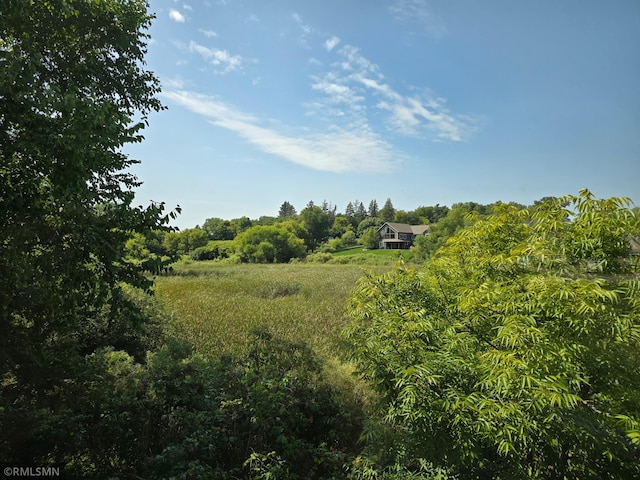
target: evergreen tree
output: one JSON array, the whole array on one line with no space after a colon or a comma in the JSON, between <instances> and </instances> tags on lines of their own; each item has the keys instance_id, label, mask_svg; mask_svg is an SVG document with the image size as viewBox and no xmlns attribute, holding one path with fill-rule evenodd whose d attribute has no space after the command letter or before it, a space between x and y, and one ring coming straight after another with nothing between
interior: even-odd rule
<instances>
[{"instance_id":1,"label":"evergreen tree","mask_svg":"<svg viewBox=\"0 0 640 480\"><path fill-rule=\"evenodd\" d=\"M324 199L321 208L324 213L327 214L329 220L329 224L332 226L335 220L337 209L337 207L332 205L333 204L329 203L325 200Z\"/></svg>"},{"instance_id":2,"label":"evergreen tree","mask_svg":"<svg viewBox=\"0 0 640 480\"><path fill-rule=\"evenodd\" d=\"M285 219L296 216L297 212L293 205L287 201L284 201L279 210L278 217L280 219Z\"/></svg>"},{"instance_id":3,"label":"evergreen tree","mask_svg":"<svg viewBox=\"0 0 640 480\"><path fill-rule=\"evenodd\" d=\"M349 202L346 206L344 215L352 226L355 228L358 225L353 225L354 223L355 210L354 206L352 202Z\"/></svg>"},{"instance_id":4,"label":"evergreen tree","mask_svg":"<svg viewBox=\"0 0 640 480\"><path fill-rule=\"evenodd\" d=\"M376 200L374 198L369 204L368 211L368 215L371 217L377 217L379 213L379 208Z\"/></svg>"},{"instance_id":5,"label":"evergreen tree","mask_svg":"<svg viewBox=\"0 0 640 480\"><path fill-rule=\"evenodd\" d=\"M354 221L358 224L367 217L367 211L364 206L362 202L356 201L357 206L356 209L354 216Z\"/></svg>"},{"instance_id":6,"label":"evergreen tree","mask_svg":"<svg viewBox=\"0 0 640 480\"><path fill-rule=\"evenodd\" d=\"M390 198L387 199L382 209L380 210L379 215L385 222L393 222L395 215L395 208L394 208Z\"/></svg>"}]
</instances>

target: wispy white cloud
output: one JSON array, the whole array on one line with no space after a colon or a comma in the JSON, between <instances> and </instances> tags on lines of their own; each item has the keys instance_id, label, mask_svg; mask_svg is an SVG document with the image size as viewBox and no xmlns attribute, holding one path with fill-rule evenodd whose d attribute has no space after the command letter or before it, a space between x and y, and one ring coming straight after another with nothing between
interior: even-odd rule
<instances>
[{"instance_id":1,"label":"wispy white cloud","mask_svg":"<svg viewBox=\"0 0 640 480\"><path fill-rule=\"evenodd\" d=\"M391 145L381 139L369 128L349 129L333 126L323 132L295 136L261 125L261 120L213 97L186 91L169 91L162 95L169 100L209 119L212 124L234 132L259 149L293 163L317 170L339 173L348 172L372 173L390 171L397 162L399 155L393 152Z\"/></svg>"},{"instance_id":2,"label":"wispy white cloud","mask_svg":"<svg viewBox=\"0 0 640 480\"><path fill-rule=\"evenodd\" d=\"M447 31L446 26L442 19L431 10L428 5L426 0L396 0L394 4L389 9L396 19L405 23L414 25L418 28L420 32L425 33L434 37L439 38L445 35Z\"/></svg>"},{"instance_id":3,"label":"wispy white cloud","mask_svg":"<svg viewBox=\"0 0 640 480\"><path fill-rule=\"evenodd\" d=\"M330 95L341 97L350 96L352 90L347 86L341 85L324 81L320 81L311 85L313 89L322 91Z\"/></svg>"},{"instance_id":4,"label":"wispy white cloud","mask_svg":"<svg viewBox=\"0 0 640 480\"><path fill-rule=\"evenodd\" d=\"M180 23L184 23L186 20L185 16L178 11L174 9L171 9L169 13L169 17L174 21Z\"/></svg>"},{"instance_id":5,"label":"wispy white cloud","mask_svg":"<svg viewBox=\"0 0 640 480\"><path fill-rule=\"evenodd\" d=\"M336 36L332 36L332 37L328 39L324 42L324 46L327 51L330 51L337 46L340 42L340 38Z\"/></svg>"},{"instance_id":6,"label":"wispy white cloud","mask_svg":"<svg viewBox=\"0 0 640 480\"><path fill-rule=\"evenodd\" d=\"M217 32L210 30L199 29L200 32L204 34L207 38L217 38L218 36Z\"/></svg>"},{"instance_id":7,"label":"wispy white cloud","mask_svg":"<svg viewBox=\"0 0 640 480\"><path fill-rule=\"evenodd\" d=\"M388 84L382 83L375 79L369 78L361 74L357 73L352 76L351 78L361 83L366 87L378 93L380 93L386 97L396 102L401 102L403 98L400 94L393 90Z\"/></svg>"},{"instance_id":8,"label":"wispy white cloud","mask_svg":"<svg viewBox=\"0 0 640 480\"><path fill-rule=\"evenodd\" d=\"M260 20L258 16L254 14L250 14L249 16L245 18L245 23L253 23L257 24L260 23Z\"/></svg>"},{"instance_id":9,"label":"wispy white cloud","mask_svg":"<svg viewBox=\"0 0 640 480\"><path fill-rule=\"evenodd\" d=\"M390 123L401 133L412 136L422 136L426 134L437 140L464 141L477 130L478 119L468 115L454 115L449 112L443 99L434 99L424 100L417 97L405 97L400 101L392 102L382 101L378 103L377 107L390 111L391 115Z\"/></svg>"},{"instance_id":10,"label":"wispy white cloud","mask_svg":"<svg viewBox=\"0 0 640 480\"><path fill-rule=\"evenodd\" d=\"M368 72L379 75L379 67L360 54L360 49L351 45L345 45L338 52L342 58L342 60L339 65L344 70L350 70Z\"/></svg>"},{"instance_id":11,"label":"wispy white cloud","mask_svg":"<svg viewBox=\"0 0 640 480\"><path fill-rule=\"evenodd\" d=\"M178 77L174 77L172 78L167 78L163 79L162 83L164 88L177 89L183 89L185 86L185 82L182 78Z\"/></svg>"},{"instance_id":12,"label":"wispy white cloud","mask_svg":"<svg viewBox=\"0 0 640 480\"><path fill-rule=\"evenodd\" d=\"M304 22L301 16L297 13L292 13L291 17L294 21L298 27L300 34L298 41L299 44L305 47L308 47L308 41L307 39L309 35L315 32L312 26Z\"/></svg>"},{"instance_id":13,"label":"wispy white cloud","mask_svg":"<svg viewBox=\"0 0 640 480\"><path fill-rule=\"evenodd\" d=\"M454 114L446 108L446 99L425 95L399 93L387 82L379 67L362 55L359 49L349 44L337 50L338 58L332 65L333 69L321 75L312 76L311 88L315 91L321 92L324 96L306 104L313 114L320 112L326 115L332 115L346 119L352 123L367 124L367 99L372 99L378 112L387 112L387 124L394 131L402 135L441 141L466 141L477 128L478 122L473 116Z\"/></svg>"},{"instance_id":14,"label":"wispy white cloud","mask_svg":"<svg viewBox=\"0 0 640 480\"><path fill-rule=\"evenodd\" d=\"M183 9L188 11L192 11L192 7L191 6L187 4L183 4Z\"/></svg>"},{"instance_id":15,"label":"wispy white cloud","mask_svg":"<svg viewBox=\"0 0 640 480\"><path fill-rule=\"evenodd\" d=\"M232 55L226 50L222 50L215 48L212 49L199 44L193 41L191 41L188 48L192 52L198 53L205 59L218 68L217 71L223 74L240 69L244 61L243 57L236 55Z\"/></svg>"},{"instance_id":16,"label":"wispy white cloud","mask_svg":"<svg viewBox=\"0 0 640 480\"><path fill-rule=\"evenodd\" d=\"M319 115L323 117L340 117L340 120L350 126L359 125L367 125L365 113L366 108L364 104L365 97L359 94L357 90L343 82L342 79L335 75L328 74L321 77L311 77L315 79L311 86L312 89L325 95L324 97L313 102L307 102L305 105L310 115ZM335 119L328 118L329 121L335 121Z\"/></svg>"},{"instance_id":17,"label":"wispy white cloud","mask_svg":"<svg viewBox=\"0 0 640 480\"><path fill-rule=\"evenodd\" d=\"M300 14L294 12L291 16L296 23L304 32L305 33L311 33L312 29L313 28L309 25L304 23Z\"/></svg>"}]
</instances>

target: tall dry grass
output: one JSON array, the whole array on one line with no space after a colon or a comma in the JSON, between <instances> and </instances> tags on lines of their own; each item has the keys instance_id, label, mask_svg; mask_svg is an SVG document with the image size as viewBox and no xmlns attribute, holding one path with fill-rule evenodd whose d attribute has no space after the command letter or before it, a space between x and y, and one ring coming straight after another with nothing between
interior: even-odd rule
<instances>
[{"instance_id":1,"label":"tall dry grass","mask_svg":"<svg viewBox=\"0 0 640 480\"><path fill-rule=\"evenodd\" d=\"M194 262L175 265L174 274L158 278L155 289L158 298L171 318L169 331L192 342L199 352L206 355L216 355L242 352L247 344L248 335L253 329L262 328L278 336L293 340L303 340L319 352L335 352L340 330L346 322L346 305L351 291L365 271L361 266L353 265L309 264L235 265L212 262Z\"/></svg>"}]
</instances>

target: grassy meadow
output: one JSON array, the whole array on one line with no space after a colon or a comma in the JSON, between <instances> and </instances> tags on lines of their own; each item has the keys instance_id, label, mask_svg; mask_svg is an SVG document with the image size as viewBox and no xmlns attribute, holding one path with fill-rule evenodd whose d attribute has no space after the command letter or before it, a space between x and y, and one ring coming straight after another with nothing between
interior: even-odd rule
<instances>
[{"instance_id":1,"label":"grassy meadow","mask_svg":"<svg viewBox=\"0 0 640 480\"><path fill-rule=\"evenodd\" d=\"M380 271L390 268L353 265L297 263L291 264L230 264L211 261L207 262L182 262L175 265L173 273L157 278L155 288L157 297L171 319L169 329L171 334L188 339L202 355L214 355L242 352L247 343L248 333L260 327L277 336L293 340L303 340L318 352L330 356L335 351L341 329L347 320L345 315L348 298L358 279L369 271Z\"/></svg>"},{"instance_id":2,"label":"grassy meadow","mask_svg":"<svg viewBox=\"0 0 640 480\"><path fill-rule=\"evenodd\" d=\"M354 246L337 251L331 255L337 259L341 258L358 256L362 259L367 259L386 264L396 262L401 258L408 260L412 259L413 253L409 250L377 249L369 250L361 246Z\"/></svg>"}]
</instances>

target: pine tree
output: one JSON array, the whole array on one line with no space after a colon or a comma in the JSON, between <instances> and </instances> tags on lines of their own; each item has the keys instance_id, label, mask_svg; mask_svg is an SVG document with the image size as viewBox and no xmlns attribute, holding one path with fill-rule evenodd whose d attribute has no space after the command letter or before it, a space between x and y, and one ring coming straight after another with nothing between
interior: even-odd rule
<instances>
[{"instance_id":1,"label":"pine tree","mask_svg":"<svg viewBox=\"0 0 640 480\"><path fill-rule=\"evenodd\" d=\"M377 217L379 213L379 208L376 200L374 198L369 204L368 211L368 215L371 217Z\"/></svg>"},{"instance_id":2,"label":"pine tree","mask_svg":"<svg viewBox=\"0 0 640 480\"><path fill-rule=\"evenodd\" d=\"M355 213L354 217L358 224L367 217L368 213L362 202L357 202L356 212Z\"/></svg>"},{"instance_id":3,"label":"pine tree","mask_svg":"<svg viewBox=\"0 0 640 480\"><path fill-rule=\"evenodd\" d=\"M383 207L380 211L379 215L383 221L388 222L393 222L395 215L395 208L394 208L390 198L387 199Z\"/></svg>"},{"instance_id":4,"label":"pine tree","mask_svg":"<svg viewBox=\"0 0 640 480\"><path fill-rule=\"evenodd\" d=\"M280 219L284 219L296 216L297 212L293 205L287 201L284 201L279 210L278 218Z\"/></svg>"}]
</instances>

